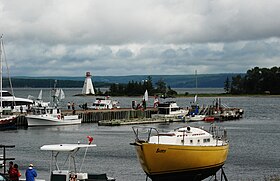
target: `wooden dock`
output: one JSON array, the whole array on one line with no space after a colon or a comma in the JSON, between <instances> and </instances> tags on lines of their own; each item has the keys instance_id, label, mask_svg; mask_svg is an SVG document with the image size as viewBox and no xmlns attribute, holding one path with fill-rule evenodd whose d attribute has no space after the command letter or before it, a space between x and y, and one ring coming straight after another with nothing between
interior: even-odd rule
<instances>
[{"instance_id":1,"label":"wooden dock","mask_svg":"<svg viewBox=\"0 0 280 181\"><path fill-rule=\"evenodd\" d=\"M157 123L178 122L183 120L181 119L152 119L152 115L157 113L157 108L148 108L144 110L137 110L129 108L121 108L119 109L114 109L92 110L76 110L74 114L78 114L81 119L82 119L82 123L98 123L98 125L107 126L113 126L133 124L146 124ZM213 117L213 121L221 121L234 120L242 118L243 110L239 108L224 108L217 111L213 106L209 108L206 115L209 117ZM17 121L17 127L28 127L27 120L25 114L19 114ZM73 114L73 110L63 110L62 113L64 115L69 115Z\"/></svg>"},{"instance_id":2,"label":"wooden dock","mask_svg":"<svg viewBox=\"0 0 280 181\"><path fill-rule=\"evenodd\" d=\"M100 110L76 110L74 114L78 114L81 119L82 117L82 123L98 123L99 121L120 120L140 120L148 118L151 118L151 114L155 114L157 113L157 109L153 108L148 108L145 110L136 110L129 108L120 108L120 109ZM20 127L27 127L27 120L25 116L25 114L19 114L18 118L17 119L17 126ZM69 114L73 114L73 110L64 110L63 109L62 114L66 115Z\"/></svg>"}]
</instances>

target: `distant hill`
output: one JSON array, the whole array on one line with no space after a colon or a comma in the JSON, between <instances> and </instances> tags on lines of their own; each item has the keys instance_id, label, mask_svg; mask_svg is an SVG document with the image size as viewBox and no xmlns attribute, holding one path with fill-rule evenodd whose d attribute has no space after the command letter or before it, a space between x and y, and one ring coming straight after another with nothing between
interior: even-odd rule
<instances>
[{"instance_id":1,"label":"distant hill","mask_svg":"<svg viewBox=\"0 0 280 181\"><path fill-rule=\"evenodd\" d=\"M58 80L59 87L83 87L83 83L86 77L61 77L57 76L41 77L28 77L18 76L12 78L14 88L15 87L52 87L54 80ZM155 84L158 80L162 79L169 86L172 88L192 88L196 87L196 80L195 75L150 75L152 78L152 82ZM230 81L232 77L241 74L239 73L231 73L225 74L197 74L197 87L202 88L224 88L224 83L227 77L228 77ZM130 76L93 76L92 80L96 88L97 87L109 87L110 84L115 83L122 83L126 84L130 81L134 81L140 82L145 80L149 75L128 75Z\"/></svg>"}]
</instances>

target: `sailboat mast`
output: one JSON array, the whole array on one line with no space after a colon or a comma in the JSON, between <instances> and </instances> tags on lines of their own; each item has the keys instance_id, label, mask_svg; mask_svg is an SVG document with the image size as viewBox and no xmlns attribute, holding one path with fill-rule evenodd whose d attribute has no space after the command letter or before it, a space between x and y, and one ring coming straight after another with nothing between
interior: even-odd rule
<instances>
[{"instance_id":1,"label":"sailboat mast","mask_svg":"<svg viewBox=\"0 0 280 181\"><path fill-rule=\"evenodd\" d=\"M197 70L195 70L196 83L196 95L197 93Z\"/></svg>"},{"instance_id":2,"label":"sailboat mast","mask_svg":"<svg viewBox=\"0 0 280 181\"><path fill-rule=\"evenodd\" d=\"M196 90L196 97L198 93L197 88L197 70L195 70L195 78Z\"/></svg>"},{"instance_id":3,"label":"sailboat mast","mask_svg":"<svg viewBox=\"0 0 280 181\"><path fill-rule=\"evenodd\" d=\"M3 35L2 33L0 40L0 113L2 118L2 104L3 106L2 99L2 82L3 84L2 79L2 74L3 74L2 70L3 54Z\"/></svg>"}]
</instances>

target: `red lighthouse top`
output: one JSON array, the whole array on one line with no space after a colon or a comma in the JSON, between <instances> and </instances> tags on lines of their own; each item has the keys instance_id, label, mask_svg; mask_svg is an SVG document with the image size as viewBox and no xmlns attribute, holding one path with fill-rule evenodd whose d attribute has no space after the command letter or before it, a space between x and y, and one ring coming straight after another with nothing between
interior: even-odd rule
<instances>
[{"instance_id":1,"label":"red lighthouse top","mask_svg":"<svg viewBox=\"0 0 280 181\"><path fill-rule=\"evenodd\" d=\"M91 76L90 72L86 72L86 77L91 77Z\"/></svg>"}]
</instances>

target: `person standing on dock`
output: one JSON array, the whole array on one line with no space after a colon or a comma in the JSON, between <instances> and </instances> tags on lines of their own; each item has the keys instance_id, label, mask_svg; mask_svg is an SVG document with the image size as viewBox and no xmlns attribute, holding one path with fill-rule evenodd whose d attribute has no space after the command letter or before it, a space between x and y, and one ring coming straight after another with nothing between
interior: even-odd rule
<instances>
[{"instance_id":1,"label":"person standing on dock","mask_svg":"<svg viewBox=\"0 0 280 181\"><path fill-rule=\"evenodd\" d=\"M76 111L75 110L75 105L73 101L72 106L73 115L75 115Z\"/></svg>"},{"instance_id":2,"label":"person standing on dock","mask_svg":"<svg viewBox=\"0 0 280 181\"><path fill-rule=\"evenodd\" d=\"M12 167L11 171L9 175L9 179L12 181L19 181L19 178L21 175L20 171L18 169L18 165L16 164L14 164L13 169Z\"/></svg>"},{"instance_id":3,"label":"person standing on dock","mask_svg":"<svg viewBox=\"0 0 280 181\"><path fill-rule=\"evenodd\" d=\"M67 104L68 110L70 110L71 104L69 101Z\"/></svg>"},{"instance_id":4,"label":"person standing on dock","mask_svg":"<svg viewBox=\"0 0 280 181\"><path fill-rule=\"evenodd\" d=\"M33 168L33 164L30 164L27 170L26 171L25 175L26 177L26 181L35 181L35 177L37 177L37 173L35 169Z\"/></svg>"},{"instance_id":5,"label":"person standing on dock","mask_svg":"<svg viewBox=\"0 0 280 181\"><path fill-rule=\"evenodd\" d=\"M10 161L9 164L8 174L12 169L13 167L13 161Z\"/></svg>"},{"instance_id":6,"label":"person standing on dock","mask_svg":"<svg viewBox=\"0 0 280 181\"><path fill-rule=\"evenodd\" d=\"M72 109L74 112L75 108L75 105L73 101L72 105Z\"/></svg>"},{"instance_id":7,"label":"person standing on dock","mask_svg":"<svg viewBox=\"0 0 280 181\"><path fill-rule=\"evenodd\" d=\"M21 115L23 112L23 108L21 104L20 109Z\"/></svg>"},{"instance_id":8,"label":"person standing on dock","mask_svg":"<svg viewBox=\"0 0 280 181\"><path fill-rule=\"evenodd\" d=\"M14 167L13 162L14 161L10 161L9 163L9 167L8 171L9 177L11 177L11 173L13 169L13 165Z\"/></svg>"}]
</instances>

